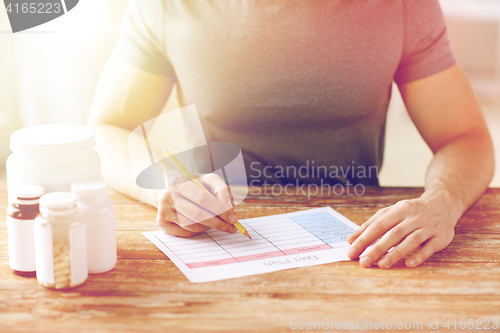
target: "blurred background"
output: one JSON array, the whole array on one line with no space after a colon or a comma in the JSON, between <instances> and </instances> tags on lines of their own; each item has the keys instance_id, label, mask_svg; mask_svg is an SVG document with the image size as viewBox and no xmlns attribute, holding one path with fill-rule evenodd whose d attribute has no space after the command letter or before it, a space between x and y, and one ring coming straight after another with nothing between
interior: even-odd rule
<instances>
[{"instance_id":1,"label":"blurred background","mask_svg":"<svg viewBox=\"0 0 500 333\"><path fill-rule=\"evenodd\" d=\"M86 124L94 92L101 72L118 38L120 22L123 16L127 0L86 0L80 2L76 8L56 20L22 33L12 34L4 6L0 6L0 174L5 167L5 161L9 154L9 135L19 128L38 124L59 123ZM458 61L467 74L480 101L495 144L497 170L491 186L500 188L500 0L440 0L447 23L452 48ZM381 186L423 186L426 168L432 157L432 153L420 136L407 114L397 88L393 86L393 96L388 114L384 162L380 177ZM179 108L174 91L163 112Z\"/></svg>"}]
</instances>

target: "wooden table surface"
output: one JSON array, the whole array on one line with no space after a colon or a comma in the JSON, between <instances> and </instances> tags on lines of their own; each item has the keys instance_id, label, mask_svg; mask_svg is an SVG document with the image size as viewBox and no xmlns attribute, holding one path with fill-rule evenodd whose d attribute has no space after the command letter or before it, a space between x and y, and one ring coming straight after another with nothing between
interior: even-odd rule
<instances>
[{"instance_id":1,"label":"wooden table surface","mask_svg":"<svg viewBox=\"0 0 500 333\"><path fill-rule=\"evenodd\" d=\"M500 320L500 189L489 189L482 197L459 221L453 243L418 268L407 269L402 262L387 270L376 268L362 269L357 261L341 262L202 284L191 284L169 259L142 235L142 231L158 229L155 224L156 209L117 193L108 195L115 203L117 216L118 260L116 268L110 272L90 276L84 285L69 291L51 291L40 286L35 279L15 276L9 269L5 215L7 201L5 181L0 184L0 332L18 331L43 332L64 331L79 332L90 330L99 332L114 331L212 331L216 332L259 331L268 332L301 331L298 326L310 322L321 322L335 329L335 324L360 323L359 330L365 330L368 321L372 324L372 331L385 331L376 325L409 325L420 322L423 326L403 331L427 332L429 323L438 321L439 331L454 331L454 319L459 332L470 331L460 328L460 320L474 319L474 325L485 328L487 320ZM245 218L291 212L315 207L330 206L357 224L361 224L379 209L403 199L420 196L421 188L367 188L364 196L316 196L309 199L305 196L270 196L251 194L237 209L239 216ZM451 329L443 327L448 318ZM353 326L349 326L349 331L356 331ZM490 331L496 331L490 322Z\"/></svg>"}]
</instances>

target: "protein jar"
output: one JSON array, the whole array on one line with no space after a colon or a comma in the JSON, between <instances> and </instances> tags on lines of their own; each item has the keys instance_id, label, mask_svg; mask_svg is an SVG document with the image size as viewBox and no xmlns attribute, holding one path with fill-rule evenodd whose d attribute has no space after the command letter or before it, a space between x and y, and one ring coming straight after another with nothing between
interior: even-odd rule
<instances>
[{"instance_id":1,"label":"protein jar","mask_svg":"<svg viewBox=\"0 0 500 333\"><path fill-rule=\"evenodd\" d=\"M93 131L86 127L69 124L51 124L49 125L40 125L23 128L13 133L10 139L10 149L14 152L9 157L6 164L8 192L8 200L11 205L15 200L16 189L22 185L33 184L43 186L46 192L70 192L71 184L75 182L101 180L100 159L98 155L93 149L95 143Z\"/></svg>"}]
</instances>

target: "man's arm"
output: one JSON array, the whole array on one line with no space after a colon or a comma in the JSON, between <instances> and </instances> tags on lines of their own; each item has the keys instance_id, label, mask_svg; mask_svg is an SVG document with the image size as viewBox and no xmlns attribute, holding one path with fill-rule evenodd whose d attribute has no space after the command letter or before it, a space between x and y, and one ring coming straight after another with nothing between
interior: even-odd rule
<instances>
[{"instance_id":1,"label":"man's arm","mask_svg":"<svg viewBox=\"0 0 500 333\"><path fill-rule=\"evenodd\" d=\"M171 92L174 83L171 78L144 71L127 63L116 55L112 55L107 64L102 74L96 91L88 124L94 131L97 143L96 150L100 154L103 179L113 188L136 199L158 207L161 191L142 189L136 185L131 168L129 156L128 141L131 130L143 123L159 115L163 108Z\"/></svg>"},{"instance_id":2,"label":"man's arm","mask_svg":"<svg viewBox=\"0 0 500 333\"><path fill-rule=\"evenodd\" d=\"M422 244L422 248L407 258L405 263L409 267L418 266L433 254L445 248L453 239L455 225L463 213L477 200L487 187L493 176L494 170L494 154L492 141L479 105L465 76L457 64L448 69L429 77L398 86L411 118L422 136L433 152L434 156L427 170L425 182L425 190L420 198L401 201L392 206L382 209L373 216L348 238L348 242L352 244L347 254L352 259L356 258L362 253L360 264L366 268L377 262L380 267L389 268ZM362 252L379 237L380 239L375 245L364 253ZM391 252L386 252L394 246Z\"/></svg>"},{"instance_id":3,"label":"man's arm","mask_svg":"<svg viewBox=\"0 0 500 333\"><path fill-rule=\"evenodd\" d=\"M93 128L97 141L96 149L101 158L102 176L111 187L121 192L158 208L157 223L164 232L177 236L188 237L212 228L231 233L238 231L232 224L237 222L238 218L229 198L226 185L221 178L211 173L199 179L213 195L208 195L192 182L183 182L164 191L144 189L136 185L130 162L128 145L130 132L138 126L160 114L172 90L173 80L169 77L153 74L130 65L117 56L112 56L108 62L98 84L89 120L89 126ZM131 140L139 140L137 146L142 146L144 138L132 136Z\"/></svg>"}]
</instances>

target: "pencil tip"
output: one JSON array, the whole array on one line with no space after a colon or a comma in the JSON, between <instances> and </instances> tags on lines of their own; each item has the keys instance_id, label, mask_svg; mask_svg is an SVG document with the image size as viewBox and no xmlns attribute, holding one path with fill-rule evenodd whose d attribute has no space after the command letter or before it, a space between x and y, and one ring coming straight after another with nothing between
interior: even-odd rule
<instances>
[{"instance_id":1,"label":"pencil tip","mask_svg":"<svg viewBox=\"0 0 500 333\"><path fill-rule=\"evenodd\" d=\"M245 231L243 234L250 239L252 239L248 232L249 231Z\"/></svg>"}]
</instances>

